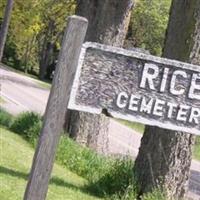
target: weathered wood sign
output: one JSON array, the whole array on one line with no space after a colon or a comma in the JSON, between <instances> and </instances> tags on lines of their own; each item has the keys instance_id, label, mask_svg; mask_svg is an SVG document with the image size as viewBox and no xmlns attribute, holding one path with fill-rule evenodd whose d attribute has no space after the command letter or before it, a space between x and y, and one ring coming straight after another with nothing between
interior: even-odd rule
<instances>
[{"instance_id":1,"label":"weathered wood sign","mask_svg":"<svg viewBox=\"0 0 200 200\"><path fill-rule=\"evenodd\" d=\"M82 48L81 54L79 60L79 64L73 86L68 108L71 109L100 114L104 108L113 117L125 119L131 121L135 121L146 124L174 130L182 131L195 134L200 135L200 66L193 65L172 60L157 57L140 53L93 43L85 43Z\"/></svg>"}]
</instances>

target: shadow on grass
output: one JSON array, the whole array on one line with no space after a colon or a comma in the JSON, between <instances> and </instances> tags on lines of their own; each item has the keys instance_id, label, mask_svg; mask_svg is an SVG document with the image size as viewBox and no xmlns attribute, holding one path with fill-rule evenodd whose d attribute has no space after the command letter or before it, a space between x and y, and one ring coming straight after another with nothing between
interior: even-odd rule
<instances>
[{"instance_id":1,"label":"shadow on grass","mask_svg":"<svg viewBox=\"0 0 200 200\"><path fill-rule=\"evenodd\" d=\"M82 186L77 186L68 182L67 182L64 180L58 177L54 176L53 176L50 181L50 184L54 184L58 186L65 187L69 188L73 190L78 190L87 194L91 194L90 193L86 188L86 186L80 187ZM0 166L0 174L5 174L9 176L15 177L23 179L27 181L28 179L28 175L27 173L19 172L21 171L16 171L12 169L7 168L2 166Z\"/></svg>"},{"instance_id":2,"label":"shadow on grass","mask_svg":"<svg viewBox=\"0 0 200 200\"><path fill-rule=\"evenodd\" d=\"M111 174L108 173L97 181L83 186L77 186L68 182L63 179L56 176L53 176L50 181L50 184L55 184L56 186L65 187L74 190L82 192L89 195L101 198L107 197L125 189L126 188L122 188L123 185L127 186L127 179L129 179L128 174L126 178L125 178L125 174L121 173L121 175L123 178L121 177L121 180L125 179L126 181L124 182L122 181L116 182L117 178L118 175L119 177L119 173ZM28 180L28 173L26 173L7 168L3 166L0 166L0 174L4 174L8 176L16 177L21 179Z\"/></svg>"}]
</instances>

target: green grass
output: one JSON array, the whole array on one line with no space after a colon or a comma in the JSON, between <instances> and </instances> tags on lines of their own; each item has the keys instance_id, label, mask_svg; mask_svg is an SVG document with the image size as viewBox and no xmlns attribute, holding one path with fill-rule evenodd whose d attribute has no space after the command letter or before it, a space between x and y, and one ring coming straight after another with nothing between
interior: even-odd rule
<instances>
[{"instance_id":1,"label":"green grass","mask_svg":"<svg viewBox=\"0 0 200 200\"><path fill-rule=\"evenodd\" d=\"M46 89L50 90L51 88L51 84L47 82L36 80L37 81L37 85L42 88L45 89Z\"/></svg>"},{"instance_id":2,"label":"green grass","mask_svg":"<svg viewBox=\"0 0 200 200\"><path fill-rule=\"evenodd\" d=\"M115 159L96 154L96 153L88 148L84 148L66 136L62 136L57 150L56 161L52 179L49 186L48 199L67 199L71 200L78 199L88 200L92 199L121 200L131 200L136 199L137 193L137 189L133 174L133 161L128 159ZM20 135L18 135L4 128L0 128L0 153L3 155L0 155L0 199L22 199L33 155L33 149L41 124L35 123L41 120L35 113L25 113L14 118L2 110L0 113L0 124L6 126ZM164 199L163 194L156 189L153 193L146 194L140 199L145 200L159 200ZM198 137L194 151L196 158L199 156L199 139ZM12 121L12 124L7 125L7 121ZM6 124L2 124L5 120Z\"/></svg>"},{"instance_id":3,"label":"green grass","mask_svg":"<svg viewBox=\"0 0 200 200\"><path fill-rule=\"evenodd\" d=\"M133 122L132 122L125 120L117 119L117 121L134 130L138 132L139 133L143 134L145 127L145 125L139 123Z\"/></svg>"},{"instance_id":4,"label":"green grass","mask_svg":"<svg viewBox=\"0 0 200 200\"><path fill-rule=\"evenodd\" d=\"M0 108L0 125L4 126L8 128L10 128L10 127L13 122L13 116L2 108Z\"/></svg>"},{"instance_id":5,"label":"green grass","mask_svg":"<svg viewBox=\"0 0 200 200\"><path fill-rule=\"evenodd\" d=\"M0 199L5 200L19 200L23 199L23 195L25 188L29 171L31 166L32 159L34 151L30 144L25 141L22 137L9 131L4 128L0 128L0 190ZM85 189L86 184L87 186L87 181L66 169L55 163L54 167L51 181L49 185L49 189L47 197L48 200L80 200L96 200L101 199L89 194Z\"/></svg>"},{"instance_id":6,"label":"green grass","mask_svg":"<svg viewBox=\"0 0 200 200\"><path fill-rule=\"evenodd\" d=\"M194 159L195 159L200 161L200 136L197 136L196 139L193 151L193 155Z\"/></svg>"},{"instance_id":7,"label":"green grass","mask_svg":"<svg viewBox=\"0 0 200 200\"><path fill-rule=\"evenodd\" d=\"M6 103L5 99L4 98L0 96L0 104L2 104Z\"/></svg>"}]
</instances>

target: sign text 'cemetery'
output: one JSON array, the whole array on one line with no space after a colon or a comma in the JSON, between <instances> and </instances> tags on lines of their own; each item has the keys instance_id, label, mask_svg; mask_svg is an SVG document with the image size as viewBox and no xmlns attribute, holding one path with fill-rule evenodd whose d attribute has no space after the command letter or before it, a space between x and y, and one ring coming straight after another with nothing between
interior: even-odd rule
<instances>
[{"instance_id":1,"label":"sign text 'cemetery'","mask_svg":"<svg viewBox=\"0 0 200 200\"><path fill-rule=\"evenodd\" d=\"M157 57L140 53L93 43L84 43L79 61L79 64L74 82L70 99L69 108L99 114L105 108L108 113L114 117L142 123L155 126L197 134L200 134L200 71L197 66L176 61Z\"/></svg>"}]
</instances>

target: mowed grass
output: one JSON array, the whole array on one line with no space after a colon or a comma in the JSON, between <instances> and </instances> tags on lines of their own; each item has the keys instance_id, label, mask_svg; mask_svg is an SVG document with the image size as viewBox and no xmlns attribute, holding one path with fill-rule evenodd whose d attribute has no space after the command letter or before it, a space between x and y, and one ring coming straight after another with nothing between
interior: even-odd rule
<instances>
[{"instance_id":1,"label":"mowed grass","mask_svg":"<svg viewBox=\"0 0 200 200\"><path fill-rule=\"evenodd\" d=\"M144 132L145 126L146 125L135 122L133 122L125 120L117 119L117 121L126 126L134 130L139 133L143 134Z\"/></svg>"},{"instance_id":2,"label":"mowed grass","mask_svg":"<svg viewBox=\"0 0 200 200\"><path fill-rule=\"evenodd\" d=\"M11 132L5 129L0 127L0 200L22 200L31 164L34 151L30 144L28 143L18 135ZM50 182L49 187L47 198L49 200L79 200L77 199L86 200L96 200L101 199L91 195L84 189L87 182L86 180L69 171L68 169L64 168L57 164L54 164L54 170L53 168L52 178Z\"/></svg>"},{"instance_id":3,"label":"mowed grass","mask_svg":"<svg viewBox=\"0 0 200 200\"><path fill-rule=\"evenodd\" d=\"M6 103L6 101L1 95L0 97L0 104L2 104Z\"/></svg>"},{"instance_id":4,"label":"mowed grass","mask_svg":"<svg viewBox=\"0 0 200 200\"><path fill-rule=\"evenodd\" d=\"M193 151L193 155L194 159L195 159L200 161L200 136L197 136L196 139Z\"/></svg>"}]
</instances>

